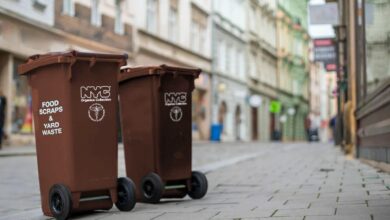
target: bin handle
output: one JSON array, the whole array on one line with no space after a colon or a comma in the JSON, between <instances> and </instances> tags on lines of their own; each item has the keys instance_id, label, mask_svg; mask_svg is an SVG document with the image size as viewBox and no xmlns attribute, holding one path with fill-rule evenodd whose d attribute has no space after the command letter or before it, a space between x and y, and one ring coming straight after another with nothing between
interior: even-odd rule
<instances>
[{"instance_id":1,"label":"bin handle","mask_svg":"<svg viewBox=\"0 0 390 220\"><path fill-rule=\"evenodd\" d=\"M70 63L69 63L67 71L68 79L70 82L72 78L72 67L76 61L76 59L71 59Z\"/></svg>"},{"instance_id":2,"label":"bin handle","mask_svg":"<svg viewBox=\"0 0 390 220\"><path fill-rule=\"evenodd\" d=\"M94 57L93 56L90 60L89 68L90 67L91 68L95 65L96 61L96 58Z\"/></svg>"},{"instance_id":3,"label":"bin handle","mask_svg":"<svg viewBox=\"0 0 390 220\"><path fill-rule=\"evenodd\" d=\"M34 61L30 59L26 64L19 65L18 70L19 74L23 75L26 74L31 71L42 66L43 66L60 63L68 63L75 62L73 61L75 60L70 57L50 57L38 61Z\"/></svg>"}]
</instances>

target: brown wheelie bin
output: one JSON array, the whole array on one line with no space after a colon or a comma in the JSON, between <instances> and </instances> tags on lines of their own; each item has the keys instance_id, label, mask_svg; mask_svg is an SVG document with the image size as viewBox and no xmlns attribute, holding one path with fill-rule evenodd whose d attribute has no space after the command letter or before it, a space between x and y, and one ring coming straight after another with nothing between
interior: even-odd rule
<instances>
[{"instance_id":1,"label":"brown wheelie bin","mask_svg":"<svg viewBox=\"0 0 390 220\"><path fill-rule=\"evenodd\" d=\"M27 76L32 90L32 105L36 142L41 201L42 209L45 215L53 216L57 219L67 219L72 213L95 210L106 210L111 209L114 202L121 211L130 211L135 205L135 186L129 178L117 178L118 155L117 138L117 99L118 89L117 76L120 70L120 66L126 63L127 55L121 55L86 53L71 51L67 52L31 56L26 63L19 66L19 73Z\"/></svg>"},{"instance_id":2,"label":"brown wheelie bin","mask_svg":"<svg viewBox=\"0 0 390 220\"><path fill-rule=\"evenodd\" d=\"M195 199L201 199L207 192L207 180L204 174L196 171L192 172L192 145L191 128L192 110L191 93L194 88L194 80L200 75L201 69L180 68L163 65L157 66L130 68L123 68L119 77L119 90L122 134L124 146L126 169L127 176L133 179L137 188L137 200L150 203L157 203L162 198L182 198L187 195Z\"/></svg>"}]
</instances>

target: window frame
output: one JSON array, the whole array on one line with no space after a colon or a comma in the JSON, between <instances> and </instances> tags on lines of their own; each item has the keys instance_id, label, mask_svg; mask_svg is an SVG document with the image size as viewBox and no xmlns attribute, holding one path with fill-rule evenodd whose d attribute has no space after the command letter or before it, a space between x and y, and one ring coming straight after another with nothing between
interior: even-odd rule
<instances>
[{"instance_id":1,"label":"window frame","mask_svg":"<svg viewBox=\"0 0 390 220\"><path fill-rule=\"evenodd\" d=\"M73 0L63 0L62 9L62 14L70 16L75 16L75 4Z\"/></svg>"},{"instance_id":2,"label":"window frame","mask_svg":"<svg viewBox=\"0 0 390 220\"><path fill-rule=\"evenodd\" d=\"M158 33L158 28L159 6L159 0L147 0L146 3L146 30L151 33L156 34ZM152 4L153 3L155 4Z\"/></svg>"},{"instance_id":3,"label":"window frame","mask_svg":"<svg viewBox=\"0 0 390 220\"><path fill-rule=\"evenodd\" d=\"M92 0L91 3L91 24L95 26L100 27L102 26L102 16L100 8L100 4L101 0Z\"/></svg>"}]
</instances>

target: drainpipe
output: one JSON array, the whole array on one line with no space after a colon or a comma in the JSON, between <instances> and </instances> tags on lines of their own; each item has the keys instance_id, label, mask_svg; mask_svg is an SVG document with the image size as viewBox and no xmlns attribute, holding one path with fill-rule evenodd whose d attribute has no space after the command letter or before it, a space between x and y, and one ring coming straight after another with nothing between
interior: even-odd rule
<instances>
[{"instance_id":1,"label":"drainpipe","mask_svg":"<svg viewBox=\"0 0 390 220\"><path fill-rule=\"evenodd\" d=\"M214 59L216 58L216 49L218 48L214 48L216 42L215 25L214 18L215 14L214 10L215 6L215 1L211 1L211 42L210 40L211 46L211 76L211 95L210 99L211 107L211 126L214 124L218 123L218 92L217 88L218 86L218 82L216 74L216 64Z\"/></svg>"},{"instance_id":2,"label":"drainpipe","mask_svg":"<svg viewBox=\"0 0 390 220\"><path fill-rule=\"evenodd\" d=\"M280 90L280 66L278 54L279 43L279 31L278 24L279 22L277 17L279 4L279 0L276 0L275 15L275 34L276 56L276 71L277 77L276 75L277 80L276 85L277 83L277 87L276 89L278 92L279 94ZM275 125L275 126L274 130L279 131L282 135L282 126L280 123L280 113L275 113L274 121ZM277 96L277 100L278 98L280 102L280 97L278 93Z\"/></svg>"}]
</instances>

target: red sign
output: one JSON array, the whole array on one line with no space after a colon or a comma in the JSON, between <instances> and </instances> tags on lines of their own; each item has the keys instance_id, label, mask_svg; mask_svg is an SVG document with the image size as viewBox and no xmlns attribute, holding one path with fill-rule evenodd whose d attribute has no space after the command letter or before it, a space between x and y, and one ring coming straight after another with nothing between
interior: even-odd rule
<instances>
[{"instance_id":1,"label":"red sign","mask_svg":"<svg viewBox=\"0 0 390 220\"><path fill-rule=\"evenodd\" d=\"M333 43L332 39L315 39L314 42L314 46L329 46L333 45Z\"/></svg>"},{"instance_id":2,"label":"red sign","mask_svg":"<svg viewBox=\"0 0 390 220\"><path fill-rule=\"evenodd\" d=\"M332 71L336 71L337 69L337 65L334 63L325 63L325 68L328 72Z\"/></svg>"}]
</instances>

